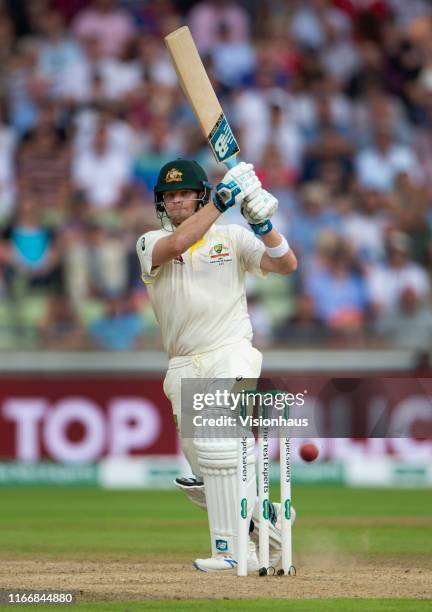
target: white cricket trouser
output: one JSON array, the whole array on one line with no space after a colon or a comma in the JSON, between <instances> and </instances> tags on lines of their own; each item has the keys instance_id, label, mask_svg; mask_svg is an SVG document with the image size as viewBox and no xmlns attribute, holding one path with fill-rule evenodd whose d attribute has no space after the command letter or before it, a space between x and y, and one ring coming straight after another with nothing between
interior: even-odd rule
<instances>
[{"instance_id":1,"label":"white cricket trouser","mask_svg":"<svg viewBox=\"0 0 432 612\"><path fill-rule=\"evenodd\" d=\"M247 339L232 345L228 345L213 351L186 357L175 357L169 360L169 367L164 380L163 387L165 395L171 402L177 428L180 432L181 412L181 378L205 378L212 379L217 378L234 379L240 376L244 378L258 378L261 372L262 360L261 352L254 348ZM192 438L180 439L183 451L195 476L201 477L201 471L198 465L196 453Z\"/></svg>"}]
</instances>

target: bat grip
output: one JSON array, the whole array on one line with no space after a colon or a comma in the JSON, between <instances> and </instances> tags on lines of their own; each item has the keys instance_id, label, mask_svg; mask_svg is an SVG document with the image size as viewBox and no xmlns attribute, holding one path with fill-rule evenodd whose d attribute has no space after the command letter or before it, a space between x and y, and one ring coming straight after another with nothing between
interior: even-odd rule
<instances>
[{"instance_id":1,"label":"bat grip","mask_svg":"<svg viewBox=\"0 0 432 612\"><path fill-rule=\"evenodd\" d=\"M236 166L238 162L238 160L237 156L234 156L232 157L226 161L224 163L228 169L230 169Z\"/></svg>"}]
</instances>

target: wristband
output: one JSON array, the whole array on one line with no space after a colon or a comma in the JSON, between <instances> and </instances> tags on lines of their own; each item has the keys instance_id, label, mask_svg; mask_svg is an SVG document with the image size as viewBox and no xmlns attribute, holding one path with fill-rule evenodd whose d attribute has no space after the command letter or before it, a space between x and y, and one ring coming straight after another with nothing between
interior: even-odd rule
<instances>
[{"instance_id":1,"label":"wristband","mask_svg":"<svg viewBox=\"0 0 432 612\"><path fill-rule=\"evenodd\" d=\"M216 208L222 213L226 212L227 208L225 204L222 200L218 194L214 194L212 200L213 203Z\"/></svg>"},{"instance_id":2,"label":"wristband","mask_svg":"<svg viewBox=\"0 0 432 612\"><path fill-rule=\"evenodd\" d=\"M283 236L280 244L274 247L270 247L266 246L266 253L272 258L278 258L284 256L290 249L290 247L285 237Z\"/></svg>"},{"instance_id":3,"label":"wristband","mask_svg":"<svg viewBox=\"0 0 432 612\"><path fill-rule=\"evenodd\" d=\"M254 224L251 223L249 224L255 235L259 236L264 235L270 232L273 228L271 221L269 219L260 223Z\"/></svg>"}]
</instances>

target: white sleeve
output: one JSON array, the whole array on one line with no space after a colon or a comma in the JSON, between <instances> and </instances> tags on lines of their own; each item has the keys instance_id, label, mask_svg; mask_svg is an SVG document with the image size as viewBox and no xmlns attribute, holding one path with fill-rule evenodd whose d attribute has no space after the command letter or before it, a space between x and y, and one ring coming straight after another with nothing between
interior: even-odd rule
<instances>
[{"instance_id":1,"label":"white sleeve","mask_svg":"<svg viewBox=\"0 0 432 612\"><path fill-rule=\"evenodd\" d=\"M73 159L71 171L73 183L79 188L83 188L87 186L89 182L89 172L88 170L90 166L89 160L87 154L78 155Z\"/></svg>"},{"instance_id":2,"label":"white sleeve","mask_svg":"<svg viewBox=\"0 0 432 612\"><path fill-rule=\"evenodd\" d=\"M389 292L388 284L382 272L381 268L373 268L370 272L367 278L367 290L369 299L372 303L377 304L381 306L386 304L388 300Z\"/></svg>"},{"instance_id":3,"label":"white sleeve","mask_svg":"<svg viewBox=\"0 0 432 612\"><path fill-rule=\"evenodd\" d=\"M255 236L253 232L237 225L235 230L236 234L237 249L240 259L240 264L244 270L260 278L263 278L268 274L261 269L261 260L265 250L265 244Z\"/></svg>"},{"instance_id":4,"label":"white sleeve","mask_svg":"<svg viewBox=\"0 0 432 612\"><path fill-rule=\"evenodd\" d=\"M416 264L412 264L412 266L409 272L408 277L404 283L405 287L411 286L416 292L419 297L424 298L429 294L430 290L430 283L429 278L426 272Z\"/></svg>"},{"instance_id":5,"label":"white sleeve","mask_svg":"<svg viewBox=\"0 0 432 612\"><path fill-rule=\"evenodd\" d=\"M152 262L152 255L154 246L158 240L164 237L158 230L154 231L151 231L144 234L137 240L136 247L137 254L140 262L142 275L141 276L144 283L150 283L155 279L161 270L161 266L155 267L154 269Z\"/></svg>"}]
</instances>

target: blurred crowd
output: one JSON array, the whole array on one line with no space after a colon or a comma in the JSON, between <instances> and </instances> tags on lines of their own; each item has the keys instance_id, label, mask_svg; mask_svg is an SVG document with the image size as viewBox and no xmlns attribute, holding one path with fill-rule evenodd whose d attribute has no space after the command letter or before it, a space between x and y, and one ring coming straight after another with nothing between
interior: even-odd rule
<instances>
[{"instance_id":1,"label":"blurred crowd","mask_svg":"<svg viewBox=\"0 0 432 612\"><path fill-rule=\"evenodd\" d=\"M189 0L0 0L0 348L36 348L129 350L158 347L159 335L140 275L134 247L140 233L160 226L154 210L152 190L161 164L180 156L195 159L205 166L213 183L225 172L216 165L179 86L163 42L164 35L188 23L224 109L240 143L242 160L253 162L263 185L279 199L276 227L285 234L298 256L300 267L295 275L248 281L248 300L258 346L387 346L429 349L432 338L430 295L432 208L432 3L427 0ZM243 222L235 211L224 222Z\"/></svg>"}]
</instances>

